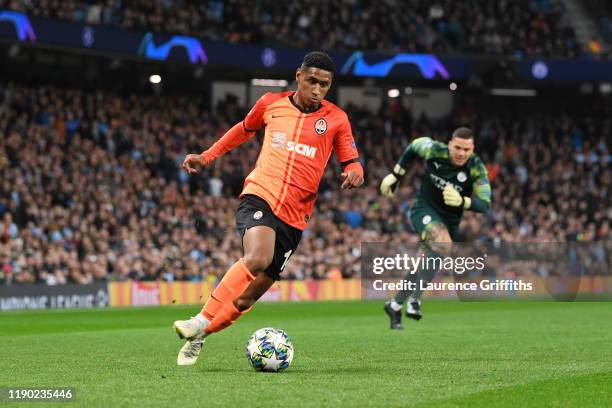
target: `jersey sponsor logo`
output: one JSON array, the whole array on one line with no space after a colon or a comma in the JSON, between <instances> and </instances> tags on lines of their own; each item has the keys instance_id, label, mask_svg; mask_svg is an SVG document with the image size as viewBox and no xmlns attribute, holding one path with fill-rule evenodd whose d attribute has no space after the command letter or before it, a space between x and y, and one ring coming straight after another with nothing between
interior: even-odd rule
<instances>
[{"instance_id":1,"label":"jersey sponsor logo","mask_svg":"<svg viewBox=\"0 0 612 408\"><path fill-rule=\"evenodd\" d=\"M314 126L315 130L318 135L321 135L325 133L327 129L327 123L325 119L324 118L320 118L320 119L316 121Z\"/></svg>"},{"instance_id":2,"label":"jersey sponsor logo","mask_svg":"<svg viewBox=\"0 0 612 408\"><path fill-rule=\"evenodd\" d=\"M263 212L259 210L260 211L255 212L253 216L254 219L257 220L261 219L263 215Z\"/></svg>"},{"instance_id":3,"label":"jersey sponsor logo","mask_svg":"<svg viewBox=\"0 0 612 408\"><path fill-rule=\"evenodd\" d=\"M271 147L276 149L280 149L284 148L289 151L305 156L305 157L314 158L318 148L311 146L293 141L287 141L287 134L282 132L273 132L271 138Z\"/></svg>"},{"instance_id":4,"label":"jersey sponsor logo","mask_svg":"<svg viewBox=\"0 0 612 408\"><path fill-rule=\"evenodd\" d=\"M460 182L465 182L467 180L467 176L465 172L462 171L457 174L457 180Z\"/></svg>"},{"instance_id":5,"label":"jersey sponsor logo","mask_svg":"<svg viewBox=\"0 0 612 408\"><path fill-rule=\"evenodd\" d=\"M271 146L274 148L282 148L285 144L287 138L287 134L286 133L278 132L273 132L271 138Z\"/></svg>"},{"instance_id":6,"label":"jersey sponsor logo","mask_svg":"<svg viewBox=\"0 0 612 408\"><path fill-rule=\"evenodd\" d=\"M425 215L422 219L422 223L425 225L429 224L431 222L432 218L430 215Z\"/></svg>"},{"instance_id":7,"label":"jersey sponsor logo","mask_svg":"<svg viewBox=\"0 0 612 408\"><path fill-rule=\"evenodd\" d=\"M315 157L316 152L316 148L305 144L299 143L293 141L289 141L286 146L286 150L290 151L294 151L298 154L311 158L311 159Z\"/></svg>"},{"instance_id":8,"label":"jersey sponsor logo","mask_svg":"<svg viewBox=\"0 0 612 408\"><path fill-rule=\"evenodd\" d=\"M447 186L445 185L451 185L456 191L461 192L463 191L463 187L462 187L444 179L436 175L430 173L430 178L435 186L439 189L442 190Z\"/></svg>"}]
</instances>

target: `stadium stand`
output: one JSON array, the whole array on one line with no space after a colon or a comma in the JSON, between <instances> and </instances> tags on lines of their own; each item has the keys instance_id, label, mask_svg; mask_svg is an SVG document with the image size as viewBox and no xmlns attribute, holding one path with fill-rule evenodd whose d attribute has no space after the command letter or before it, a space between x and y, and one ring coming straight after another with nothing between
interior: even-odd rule
<instances>
[{"instance_id":1,"label":"stadium stand","mask_svg":"<svg viewBox=\"0 0 612 408\"><path fill-rule=\"evenodd\" d=\"M387 51L486 54L490 55L578 57L584 54L577 40L573 29L564 22L562 1L558 0L519 0L492 2L485 0L462 2L447 0L427 1L423 0L401 1L346 0L329 2L314 0L298 0L285 3L272 0L249 1L245 0L219 0L193 1L188 0L78 1L33 0L27 1L1 0L0 7L25 12L34 16L62 19L96 25L100 24L154 32L190 35L206 40L221 40L235 43L270 44L307 48L317 43L318 48L352 50L359 49Z\"/></svg>"},{"instance_id":2,"label":"stadium stand","mask_svg":"<svg viewBox=\"0 0 612 408\"><path fill-rule=\"evenodd\" d=\"M188 178L179 168L185 153L203 150L245 115L246 109L229 97L211 110L201 98L189 96L147 96L99 90L90 93L79 89L1 84L0 89L0 243L0 282L62 284L68 282L84 283L102 280L200 280L209 275L221 275L230 263L240 257L240 241L234 229L233 217L243 179L258 156L259 143L256 139L226 155L196 177ZM493 189L493 207L487 216L468 213L461 232L467 240L527 242L611 240L612 209L610 205L612 117L606 104L562 115L473 113L482 103L467 100L459 105L449 123L434 124L425 116L413 121L409 110L396 100L373 112L354 106L345 107L351 118L356 139L365 161L366 186L358 191L339 191L339 166L334 158L321 183L316 211L298 251L285 272L286 279L357 277L360 243L369 241L418 242L409 221L408 204L414 197L420 166L411 168L396 200L383 199L377 185L410 140L423 135L446 141L451 127L468 122L473 124L477 135L477 150L489 168ZM203 233L199 236L193 227L196 219L201 220Z\"/></svg>"},{"instance_id":3,"label":"stadium stand","mask_svg":"<svg viewBox=\"0 0 612 408\"><path fill-rule=\"evenodd\" d=\"M603 0L583 0L582 2L585 9L597 25L601 39L594 39L598 43L605 42L608 44L612 43L612 5L610 2Z\"/></svg>"}]
</instances>

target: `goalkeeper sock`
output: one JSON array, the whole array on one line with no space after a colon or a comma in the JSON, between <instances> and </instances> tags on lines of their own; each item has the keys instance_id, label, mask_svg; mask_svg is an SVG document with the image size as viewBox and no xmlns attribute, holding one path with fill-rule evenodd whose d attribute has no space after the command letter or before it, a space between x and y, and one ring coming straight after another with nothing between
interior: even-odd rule
<instances>
[{"instance_id":1,"label":"goalkeeper sock","mask_svg":"<svg viewBox=\"0 0 612 408\"><path fill-rule=\"evenodd\" d=\"M437 260L442 258L439 254L429 249L427 252L428 257L431 261L431 263L420 269L417 275L417 286L415 290L410 294L409 302L420 301L424 291L421 287L426 287L433 279L438 270L436 266Z\"/></svg>"},{"instance_id":2,"label":"goalkeeper sock","mask_svg":"<svg viewBox=\"0 0 612 408\"><path fill-rule=\"evenodd\" d=\"M223 304L221 309L214 318L205 330L205 334L208 335L222 330L233 324L237 319L248 312L252 309L251 307L241 312L236 307L233 303L233 301Z\"/></svg>"},{"instance_id":3,"label":"goalkeeper sock","mask_svg":"<svg viewBox=\"0 0 612 408\"><path fill-rule=\"evenodd\" d=\"M393 301L400 305L404 303L411 293L412 291L408 289L402 289L397 292L395 296ZM406 276L405 280L409 280L408 279L406 279L410 277Z\"/></svg>"},{"instance_id":4,"label":"goalkeeper sock","mask_svg":"<svg viewBox=\"0 0 612 408\"><path fill-rule=\"evenodd\" d=\"M415 282L416 286L414 290L404 289L397 292L394 299L397 303L402 304L409 298L411 302L420 300L423 294L421 287L426 285L431 282L437 271L436 263L439 263L438 259L442 258L438 253L426 247L425 251L426 257L426 264L422 266L416 274L407 273L403 280Z\"/></svg>"},{"instance_id":5,"label":"goalkeeper sock","mask_svg":"<svg viewBox=\"0 0 612 408\"><path fill-rule=\"evenodd\" d=\"M235 264L230 267L219 284L210 295L200 313L203 317L212 322L216 316L222 309L224 304L233 302L247 287L255 278L241 258Z\"/></svg>"},{"instance_id":6,"label":"goalkeeper sock","mask_svg":"<svg viewBox=\"0 0 612 408\"><path fill-rule=\"evenodd\" d=\"M412 290L405 288L406 289L398 290L396 294L393 301L400 305L400 309L401 309L401 305L405 302L412 292ZM405 275L404 280L404 281L413 282L419 282L414 280L418 277L416 273L410 273L410 272ZM393 305L390 306L393 308Z\"/></svg>"},{"instance_id":7,"label":"goalkeeper sock","mask_svg":"<svg viewBox=\"0 0 612 408\"><path fill-rule=\"evenodd\" d=\"M391 309L394 311L399 311L402 309L402 305L399 303L394 299L392 300L391 300L389 304Z\"/></svg>"}]
</instances>

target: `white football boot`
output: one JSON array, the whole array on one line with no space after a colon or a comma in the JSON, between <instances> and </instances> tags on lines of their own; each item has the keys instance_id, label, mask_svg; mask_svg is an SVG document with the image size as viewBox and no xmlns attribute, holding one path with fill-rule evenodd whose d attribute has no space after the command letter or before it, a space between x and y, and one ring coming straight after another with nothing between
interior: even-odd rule
<instances>
[{"instance_id":1,"label":"white football boot","mask_svg":"<svg viewBox=\"0 0 612 408\"><path fill-rule=\"evenodd\" d=\"M187 320L178 320L174 322L173 327L174 330L181 339L186 339L188 340L193 339L204 334L204 330L208 324L206 320L202 320L196 317L193 317Z\"/></svg>"},{"instance_id":2,"label":"white football boot","mask_svg":"<svg viewBox=\"0 0 612 408\"><path fill-rule=\"evenodd\" d=\"M174 322L173 327L174 330L181 339L187 339L186 343L181 347L177 359L177 365L193 365L197 360L204 343L206 335L203 330L208 326L209 322L204 319L193 317L187 320L178 320Z\"/></svg>"},{"instance_id":3,"label":"white football boot","mask_svg":"<svg viewBox=\"0 0 612 408\"><path fill-rule=\"evenodd\" d=\"M180 350L178 354L177 361L177 365L182 366L195 364L198 358L203 346L205 340L205 336L199 336L187 341Z\"/></svg>"},{"instance_id":4,"label":"white football boot","mask_svg":"<svg viewBox=\"0 0 612 408\"><path fill-rule=\"evenodd\" d=\"M409 299L409 302L407 303L406 314L407 317L418 321L422 318L421 305L421 301L419 300L415 300Z\"/></svg>"}]
</instances>

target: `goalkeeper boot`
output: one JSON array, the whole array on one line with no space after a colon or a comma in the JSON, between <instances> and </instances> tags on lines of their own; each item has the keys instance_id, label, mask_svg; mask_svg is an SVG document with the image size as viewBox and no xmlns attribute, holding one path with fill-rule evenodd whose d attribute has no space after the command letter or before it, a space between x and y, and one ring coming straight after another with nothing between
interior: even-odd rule
<instances>
[{"instance_id":1,"label":"goalkeeper boot","mask_svg":"<svg viewBox=\"0 0 612 408\"><path fill-rule=\"evenodd\" d=\"M207 325L207 320L199 318L199 316L191 318L187 320L178 320L174 322L173 327L174 330L181 339L185 339L190 340L195 338L204 334L203 332Z\"/></svg>"},{"instance_id":2,"label":"goalkeeper boot","mask_svg":"<svg viewBox=\"0 0 612 408\"><path fill-rule=\"evenodd\" d=\"M394 310L391 306L391 301L387 301L384 306L384 310L389 317L390 319L390 328L393 330L402 330L403 328L401 321L401 309L399 310Z\"/></svg>"},{"instance_id":3,"label":"goalkeeper boot","mask_svg":"<svg viewBox=\"0 0 612 408\"><path fill-rule=\"evenodd\" d=\"M186 365L191 365L195 364L202 349L205 340L205 336L198 336L190 340L187 340L186 342L180 350L177 359L177 365L183 366Z\"/></svg>"},{"instance_id":4,"label":"goalkeeper boot","mask_svg":"<svg viewBox=\"0 0 612 408\"><path fill-rule=\"evenodd\" d=\"M421 301L416 300L412 300L407 303L406 314L407 317L418 321L422 318L421 307Z\"/></svg>"}]
</instances>

